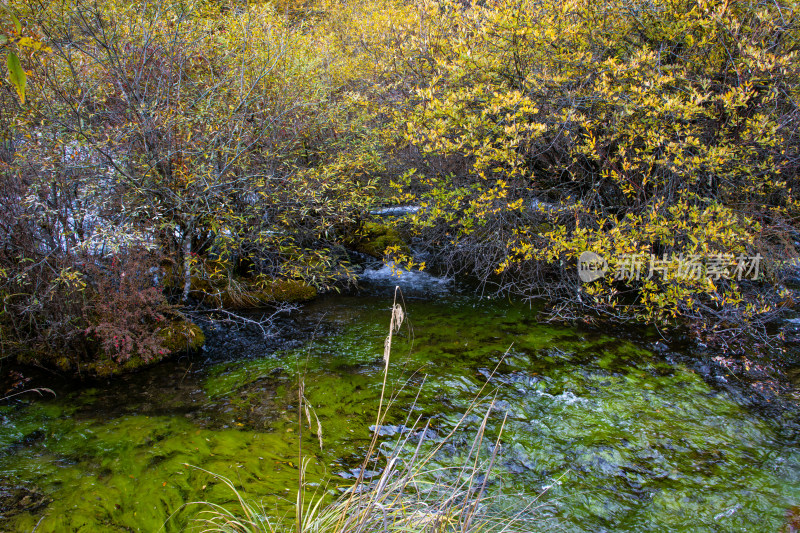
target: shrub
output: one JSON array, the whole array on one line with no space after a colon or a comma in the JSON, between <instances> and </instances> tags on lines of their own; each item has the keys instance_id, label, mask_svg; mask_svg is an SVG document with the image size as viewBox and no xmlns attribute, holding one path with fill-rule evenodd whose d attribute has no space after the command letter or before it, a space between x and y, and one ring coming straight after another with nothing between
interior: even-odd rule
<instances>
[{"instance_id":1,"label":"shrub","mask_svg":"<svg viewBox=\"0 0 800 533\"><path fill-rule=\"evenodd\" d=\"M414 168L392 183L404 201L420 202L422 208L407 220L423 242L451 270L466 269L502 292L549 299L553 317L653 321L663 326L688 325L727 346L744 332L760 334L785 300L779 264L799 253L787 235L797 235L798 197L797 177L800 140L793 125L800 115L794 95L798 92L798 6L795 1L743 2L668 1L655 3L609 0L595 2L504 0L485 4L438 3L449 19L433 17L394 50L401 57L425 56L431 73L406 85L411 97L387 102L385 110L396 118L386 133L401 132L394 156ZM577 258L584 251L594 251L611 262L625 254L638 253L657 257L734 255L763 256L762 280L742 283L719 280L704 268L696 283L657 274L647 279L603 280L581 286L577 274ZM432 47L426 35L447 35Z\"/></svg>"}]
</instances>

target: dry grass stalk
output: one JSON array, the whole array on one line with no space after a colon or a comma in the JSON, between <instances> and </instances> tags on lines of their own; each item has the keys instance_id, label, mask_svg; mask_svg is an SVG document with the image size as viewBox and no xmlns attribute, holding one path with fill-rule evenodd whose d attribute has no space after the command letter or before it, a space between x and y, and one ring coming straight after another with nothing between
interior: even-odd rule
<instances>
[{"instance_id":1,"label":"dry grass stalk","mask_svg":"<svg viewBox=\"0 0 800 533\"><path fill-rule=\"evenodd\" d=\"M247 500L228 478L208 472L233 490L243 511L240 516L218 505L207 502L191 502L208 507L193 521L192 528L204 532L247 533L287 533L294 530L298 533L388 533L395 532L416 533L461 533L523 531L536 499L516 514L506 513L501 509L496 515L490 512L492 500L487 495L487 482L501 450L500 439L507 420L507 414L503 419L489 459L481 459L489 419L496 407L493 399L483 416L466 456L459 465L448 467L435 466L435 460L443 448L466 423L467 417L477 409L491 380L485 383L459 420L445 437L434 441L427 439L430 423L421 428L419 417L410 425L420 431L408 432L398 438L377 481L365 483L364 474L376 456L380 428L385 421L392 398L387 401L386 393L393 336L403 324L406 313L396 299L400 291L397 287L384 352L384 375L375 427L370 445L354 484L336 501L326 506L324 494L312 499L307 509L302 495L305 485L305 472L308 462L299 443L300 466L296 515L293 527L280 520L269 521L263 508ZM299 403L298 422L302 427L303 411L310 426L312 410L305 399L303 383L301 379L298 394ZM410 457L404 458L411 447L411 437L415 434L420 437ZM316 419L320 436L322 432L321 422Z\"/></svg>"}]
</instances>

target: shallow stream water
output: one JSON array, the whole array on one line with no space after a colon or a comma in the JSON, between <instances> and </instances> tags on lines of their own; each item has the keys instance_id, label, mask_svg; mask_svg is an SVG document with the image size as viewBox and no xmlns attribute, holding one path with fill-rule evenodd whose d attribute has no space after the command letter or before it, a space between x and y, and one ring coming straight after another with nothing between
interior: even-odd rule
<instances>
[{"instance_id":1,"label":"shallow stream water","mask_svg":"<svg viewBox=\"0 0 800 533\"><path fill-rule=\"evenodd\" d=\"M431 420L433 436L444 433L482 390L494 398L498 412L490 417L490 433L496 435L504 415L508 416L500 441L502 449L490 488L533 514L532 531L780 531L788 509L800 503L800 444L784 420L755 414L687 368L646 350L643 340L540 324L531 308L494 301L479 301L441 291L432 298L406 300L406 324L394 338L389 383L397 397L380 438L391 441L416 419ZM204 470L226 476L275 516L291 512L297 488L297 376L304 375L305 393L322 427L322 450L315 420L303 433L304 455L312 458L308 469L309 491L325 487L332 494L348 484L368 445L382 381L384 341L389 324L392 290L377 295L325 297L307 306L297 320L311 333L293 350L218 353L212 358L181 358L130 376L82 389L56 385L56 398L27 398L0 408L0 472L7 483L33 487L53 500L49 505L2 519L0 531L137 531L180 530L203 507L183 504L194 501L233 502L233 494ZM480 420L468 420L464 443Z\"/></svg>"}]
</instances>

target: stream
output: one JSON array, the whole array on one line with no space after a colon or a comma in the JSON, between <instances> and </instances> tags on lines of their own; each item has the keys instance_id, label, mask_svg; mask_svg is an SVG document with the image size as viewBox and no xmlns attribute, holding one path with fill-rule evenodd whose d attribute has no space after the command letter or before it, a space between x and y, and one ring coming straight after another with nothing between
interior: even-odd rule
<instances>
[{"instance_id":1,"label":"stream","mask_svg":"<svg viewBox=\"0 0 800 533\"><path fill-rule=\"evenodd\" d=\"M751 410L726 390L714 387L678 359L646 349L658 338L648 332L622 335L539 323L531 307L461 295L445 279L402 279L406 320L392 343L389 385L396 399L381 430L381 441L393 442L418 420L431 423L431 439L446 433L475 400L483 406L493 397L496 409L489 416L488 432L502 444L488 488L501 500L531 515L531 531L758 531L781 531L790 509L800 503L800 442L792 414L769 416ZM85 386L40 380L35 383L55 389L56 397L28 395L0 407L0 475L6 486L27 487L30 505L0 517L0 531L50 531L181 531L203 506L185 504L202 500L228 505L236 498L211 472L227 477L273 516L291 515L298 485L297 395L300 376L316 417L303 432L303 449L309 460L306 491L332 498L351 482L370 442L383 376L383 351L394 291L389 284L376 282L387 273L372 272L374 287L358 295L320 297L286 323L290 340L277 350L257 341L236 343L236 333L210 331L208 352L192 357L181 357L128 376ZM443 466L457 457L487 409L470 416L446 453L437 459Z\"/></svg>"}]
</instances>

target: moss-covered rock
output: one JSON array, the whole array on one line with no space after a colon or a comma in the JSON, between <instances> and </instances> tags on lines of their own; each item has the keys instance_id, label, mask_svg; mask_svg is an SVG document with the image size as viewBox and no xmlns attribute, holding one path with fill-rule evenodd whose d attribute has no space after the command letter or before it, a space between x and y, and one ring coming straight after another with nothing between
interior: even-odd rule
<instances>
[{"instance_id":1,"label":"moss-covered rock","mask_svg":"<svg viewBox=\"0 0 800 533\"><path fill-rule=\"evenodd\" d=\"M258 293L260 298L268 302L297 302L311 300L317 296L317 292L316 288L304 282L297 280L273 279L264 286Z\"/></svg>"},{"instance_id":2,"label":"moss-covered rock","mask_svg":"<svg viewBox=\"0 0 800 533\"><path fill-rule=\"evenodd\" d=\"M383 258L386 249L391 246L396 246L402 254L410 255L410 250L408 245L397 230L391 226L373 222L367 222L348 240L349 245L357 251L378 258Z\"/></svg>"},{"instance_id":3,"label":"moss-covered rock","mask_svg":"<svg viewBox=\"0 0 800 533\"><path fill-rule=\"evenodd\" d=\"M193 278L191 295L209 305L235 310L257 308L276 303L307 301L317 296L316 288L300 280L268 278L261 277L257 280L234 277L220 280L198 279Z\"/></svg>"},{"instance_id":4,"label":"moss-covered rock","mask_svg":"<svg viewBox=\"0 0 800 533\"><path fill-rule=\"evenodd\" d=\"M109 358L105 357L87 364L83 372L87 372L92 375L100 377L107 377L119 373L123 366L116 363ZM128 368L125 370L132 370L132 368Z\"/></svg>"},{"instance_id":5,"label":"moss-covered rock","mask_svg":"<svg viewBox=\"0 0 800 533\"><path fill-rule=\"evenodd\" d=\"M241 283L236 280L232 279L225 280L221 282L212 283L208 280L195 281L193 278L192 285L191 296L203 302L207 305L214 307L219 307L229 309L243 309L259 307L262 303L253 289L250 283Z\"/></svg>"},{"instance_id":6,"label":"moss-covered rock","mask_svg":"<svg viewBox=\"0 0 800 533\"><path fill-rule=\"evenodd\" d=\"M20 485L10 483L7 479L0 481L0 513L5 518L7 518L23 512L33 512L51 503L53 500L37 487Z\"/></svg>"},{"instance_id":7,"label":"moss-covered rock","mask_svg":"<svg viewBox=\"0 0 800 533\"><path fill-rule=\"evenodd\" d=\"M199 349L205 344L205 337L201 328L192 322L187 320L176 320L159 330L159 336L162 340L162 344L165 351L165 355L186 351L194 351Z\"/></svg>"},{"instance_id":8,"label":"moss-covered rock","mask_svg":"<svg viewBox=\"0 0 800 533\"><path fill-rule=\"evenodd\" d=\"M154 364L175 354L187 351L194 351L200 349L205 342L205 337L201 327L188 320L180 318L171 321L160 329L157 334L162 344L162 349L152 356L144 357L135 353L121 363L99 348L92 361L80 363L80 373L103 377L120 374L136 370Z\"/></svg>"},{"instance_id":9,"label":"moss-covered rock","mask_svg":"<svg viewBox=\"0 0 800 533\"><path fill-rule=\"evenodd\" d=\"M276 303L307 301L317 296L316 288L300 280L271 278L263 276L239 275L231 262L220 259L198 258L197 263L193 268L193 274L190 280L190 296L210 306L233 310L253 309ZM161 268L166 272L164 280L171 280L172 285L166 288L182 291L182 283L165 262Z\"/></svg>"},{"instance_id":10,"label":"moss-covered rock","mask_svg":"<svg viewBox=\"0 0 800 533\"><path fill-rule=\"evenodd\" d=\"M207 292L220 285L224 285L233 271L233 265L228 261L219 259L197 258L192 267L192 274L190 280L190 291L197 292ZM180 293L183 289L185 281L183 267L179 268L174 261L166 260L161 263L160 268L162 279L162 286L169 291Z\"/></svg>"},{"instance_id":11,"label":"moss-covered rock","mask_svg":"<svg viewBox=\"0 0 800 533\"><path fill-rule=\"evenodd\" d=\"M181 282L181 277L174 261L167 259L161 261L159 267L162 286L166 289L170 290L178 288Z\"/></svg>"}]
</instances>

